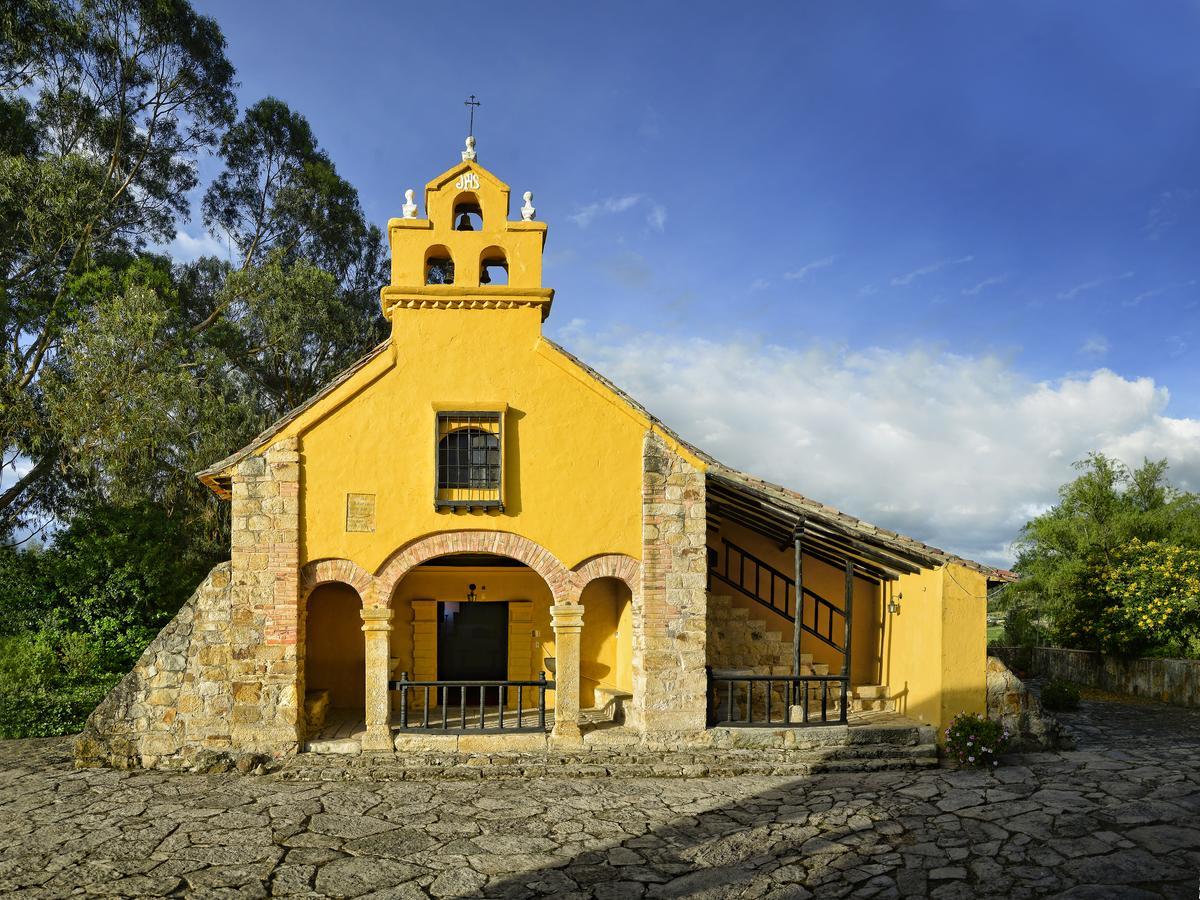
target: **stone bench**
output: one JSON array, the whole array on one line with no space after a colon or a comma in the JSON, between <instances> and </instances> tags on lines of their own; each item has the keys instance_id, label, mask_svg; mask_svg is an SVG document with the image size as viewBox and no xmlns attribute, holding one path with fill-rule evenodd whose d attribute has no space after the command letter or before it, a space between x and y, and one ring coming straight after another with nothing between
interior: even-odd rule
<instances>
[{"instance_id":1,"label":"stone bench","mask_svg":"<svg viewBox=\"0 0 1200 900\"><path fill-rule=\"evenodd\" d=\"M306 691L304 706L307 725L310 734L319 731L324 725L330 702L329 691L324 689Z\"/></svg>"}]
</instances>

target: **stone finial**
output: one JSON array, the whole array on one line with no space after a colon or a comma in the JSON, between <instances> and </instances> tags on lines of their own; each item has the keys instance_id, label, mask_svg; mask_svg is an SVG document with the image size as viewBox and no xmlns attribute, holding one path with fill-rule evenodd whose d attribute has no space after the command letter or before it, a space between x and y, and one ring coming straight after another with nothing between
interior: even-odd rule
<instances>
[{"instance_id":1,"label":"stone finial","mask_svg":"<svg viewBox=\"0 0 1200 900\"><path fill-rule=\"evenodd\" d=\"M410 188L404 191L405 202L402 207L403 218L408 219L416 219L417 206L414 200L414 190Z\"/></svg>"},{"instance_id":2,"label":"stone finial","mask_svg":"<svg viewBox=\"0 0 1200 900\"><path fill-rule=\"evenodd\" d=\"M473 161L476 159L475 140L472 134L466 138L465 147L461 154L463 161Z\"/></svg>"},{"instance_id":3,"label":"stone finial","mask_svg":"<svg viewBox=\"0 0 1200 900\"><path fill-rule=\"evenodd\" d=\"M533 191L527 191L523 193L524 204L520 210L523 221L533 221L537 209L532 204Z\"/></svg>"}]
</instances>

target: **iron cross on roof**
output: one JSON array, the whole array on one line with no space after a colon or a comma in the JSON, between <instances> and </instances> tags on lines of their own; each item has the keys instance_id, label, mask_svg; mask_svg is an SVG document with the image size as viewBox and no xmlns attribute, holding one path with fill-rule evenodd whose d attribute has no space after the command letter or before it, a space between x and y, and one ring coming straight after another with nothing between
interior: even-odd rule
<instances>
[{"instance_id":1,"label":"iron cross on roof","mask_svg":"<svg viewBox=\"0 0 1200 900\"><path fill-rule=\"evenodd\" d=\"M469 126L469 136L473 136L473 119L475 108L481 105L474 94L472 94L467 101L464 101L464 105L468 106L470 111Z\"/></svg>"}]
</instances>

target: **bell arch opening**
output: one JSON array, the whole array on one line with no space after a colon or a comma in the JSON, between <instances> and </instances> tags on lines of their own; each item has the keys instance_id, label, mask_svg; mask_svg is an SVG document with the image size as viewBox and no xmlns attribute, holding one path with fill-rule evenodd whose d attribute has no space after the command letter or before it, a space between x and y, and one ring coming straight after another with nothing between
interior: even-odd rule
<instances>
[{"instance_id":1,"label":"bell arch opening","mask_svg":"<svg viewBox=\"0 0 1200 900\"><path fill-rule=\"evenodd\" d=\"M509 284L509 268L507 258L504 249L497 247L489 247L481 253L479 281L480 285L505 286Z\"/></svg>"},{"instance_id":2,"label":"bell arch opening","mask_svg":"<svg viewBox=\"0 0 1200 900\"><path fill-rule=\"evenodd\" d=\"M426 251L424 268L425 272L425 285L432 285L453 284L455 280L455 268L452 256L448 248L441 245L436 245L431 247Z\"/></svg>"},{"instance_id":3,"label":"bell arch opening","mask_svg":"<svg viewBox=\"0 0 1200 900\"><path fill-rule=\"evenodd\" d=\"M481 231L483 227L482 209L477 195L471 192L466 192L455 198L452 217L453 227L455 231Z\"/></svg>"}]
</instances>

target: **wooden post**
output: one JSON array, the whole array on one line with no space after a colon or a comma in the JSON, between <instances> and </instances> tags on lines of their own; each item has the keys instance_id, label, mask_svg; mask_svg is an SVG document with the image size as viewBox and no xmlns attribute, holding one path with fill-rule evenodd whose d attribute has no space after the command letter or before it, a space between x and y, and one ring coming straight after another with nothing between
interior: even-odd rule
<instances>
[{"instance_id":1,"label":"wooden post","mask_svg":"<svg viewBox=\"0 0 1200 900\"><path fill-rule=\"evenodd\" d=\"M803 579L802 552L804 520L802 517L797 524L794 537L795 553L795 614L793 638L793 676L799 677L801 673L801 639L803 608Z\"/></svg>"},{"instance_id":2,"label":"wooden post","mask_svg":"<svg viewBox=\"0 0 1200 900\"><path fill-rule=\"evenodd\" d=\"M844 627L844 658L842 675L847 680L842 683L841 719L844 723L847 719L847 708L849 700L849 682L852 660L852 621L854 580L853 563L848 557L845 566Z\"/></svg>"}]
</instances>

